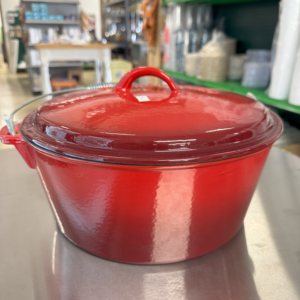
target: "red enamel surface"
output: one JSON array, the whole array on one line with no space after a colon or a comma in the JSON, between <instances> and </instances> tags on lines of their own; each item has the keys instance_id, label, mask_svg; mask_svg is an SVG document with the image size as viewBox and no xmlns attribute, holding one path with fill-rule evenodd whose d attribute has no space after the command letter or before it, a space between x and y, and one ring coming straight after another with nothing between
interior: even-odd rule
<instances>
[{"instance_id":1,"label":"red enamel surface","mask_svg":"<svg viewBox=\"0 0 300 300\"><path fill-rule=\"evenodd\" d=\"M167 263L194 258L216 249L234 236L240 227L270 148L270 147L249 156L225 161L178 167L156 167L122 166L82 162L35 151L37 168L61 229L68 238L80 247L98 256L113 260L134 263Z\"/></svg>"},{"instance_id":2,"label":"red enamel surface","mask_svg":"<svg viewBox=\"0 0 300 300\"><path fill-rule=\"evenodd\" d=\"M252 153L270 145L278 138L282 130L282 124L279 118L262 104L247 97L231 93L196 87L179 86L177 88L167 74L162 73L161 78L165 78L171 89L167 86L141 86L131 87L132 81L143 74L144 70L134 70L114 89L101 89L68 94L47 102L36 112L29 115L23 122L22 131L25 136L36 144L46 149L74 157L98 161L128 164L145 164L154 165L196 163L230 158ZM138 102L137 96L146 96L150 101ZM154 69L159 75L161 71Z\"/></svg>"},{"instance_id":3,"label":"red enamel surface","mask_svg":"<svg viewBox=\"0 0 300 300\"><path fill-rule=\"evenodd\" d=\"M173 81L167 74L160 70L156 68L150 67L139 67L129 71L126 75L125 74L117 85L115 89L117 92L124 91L131 89L133 82L140 77L147 76L153 76L157 77L166 82L172 92L178 92L177 87Z\"/></svg>"},{"instance_id":4,"label":"red enamel surface","mask_svg":"<svg viewBox=\"0 0 300 300\"><path fill-rule=\"evenodd\" d=\"M3 144L12 145L14 145L29 167L34 169L36 167L36 163L34 157L34 151L32 147L26 142L25 142L20 133L20 129L21 123L19 123L15 125L15 127L16 135L10 135L8 128L5 125L0 131L0 139Z\"/></svg>"}]
</instances>

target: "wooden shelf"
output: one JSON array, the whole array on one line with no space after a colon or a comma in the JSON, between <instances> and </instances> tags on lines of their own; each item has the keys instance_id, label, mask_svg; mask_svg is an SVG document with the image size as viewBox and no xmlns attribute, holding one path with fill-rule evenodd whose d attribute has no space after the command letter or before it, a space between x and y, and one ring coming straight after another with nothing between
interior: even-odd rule
<instances>
[{"instance_id":1,"label":"wooden shelf","mask_svg":"<svg viewBox=\"0 0 300 300\"><path fill-rule=\"evenodd\" d=\"M256 97L258 101L270 106L276 107L276 108L292 112L300 115L300 106L290 105L287 100L278 100L270 98L264 91L266 90L243 87L240 82L229 81L219 82L212 82L200 80L194 77L191 77L184 74L163 69L162 70L170 76L174 78L178 79L197 85L210 88L222 90L232 92L239 94L245 95L248 93L252 93Z\"/></svg>"},{"instance_id":2,"label":"wooden shelf","mask_svg":"<svg viewBox=\"0 0 300 300\"><path fill-rule=\"evenodd\" d=\"M81 62L54 62L49 64L49 68L59 68L76 67L82 67L83 65L83 63ZM42 66L40 65L31 65L30 68L39 68Z\"/></svg>"}]
</instances>

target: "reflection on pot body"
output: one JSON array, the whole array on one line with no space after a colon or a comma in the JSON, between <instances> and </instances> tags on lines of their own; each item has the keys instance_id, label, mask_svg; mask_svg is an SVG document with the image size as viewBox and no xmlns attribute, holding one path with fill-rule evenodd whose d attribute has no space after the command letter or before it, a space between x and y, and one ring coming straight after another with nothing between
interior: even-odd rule
<instances>
[{"instance_id":1,"label":"reflection on pot body","mask_svg":"<svg viewBox=\"0 0 300 300\"><path fill-rule=\"evenodd\" d=\"M156 213L153 232L153 240L152 261L173 261L184 260L188 255L188 249L190 234L190 223L192 216L192 208L194 181L196 171L192 172L183 172L174 175L174 172L168 172L162 173L156 197L157 200L155 209ZM178 179L181 184L178 186Z\"/></svg>"},{"instance_id":2,"label":"reflection on pot body","mask_svg":"<svg viewBox=\"0 0 300 300\"><path fill-rule=\"evenodd\" d=\"M252 263L247 251L244 229L242 228L234 238L222 247L202 257L179 263L164 265L139 265L123 264L110 261L88 254L72 244L59 232L53 236L53 253L47 255L52 255L52 262L47 256L43 260L49 264L45 266L46 287L49 295L53 295L56 300L98 299L113 300L119 299L126 300L138 299L153 300L228 300L256 300L260 299L257 293L252 275L254 271Z\"/></svg>"},{"instance_id":3,"label":"reflection on pot body","mask_svg":"<svg viewBox=\"0 0 300 300\"><path fill-rule=\"evenodd\" d=\"M235 159L190 166L171 166L155 168L144 166L125 166L81 163L67 159L58 160L56 156L50 156L37 150L35 156L38 171L62 232L74 243L85 250L101 257L118 261L134 263L147 263L151 264L176 262L197 257L218 248L234 236L241 226L270 147L259 152Z\"/></svg>"}]
</instances>

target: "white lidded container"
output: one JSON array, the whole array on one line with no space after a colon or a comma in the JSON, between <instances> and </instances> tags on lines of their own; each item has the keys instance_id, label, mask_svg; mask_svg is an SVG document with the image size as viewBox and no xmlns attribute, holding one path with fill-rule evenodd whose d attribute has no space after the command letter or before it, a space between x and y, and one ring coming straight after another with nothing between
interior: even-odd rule
<instances>
[{"instance_id":1,"label":"white lidded container","mask_svg":"<svg viewBox=\"0 0 300 300\"><path fill-rule=\"evenodd\" d=\"M185 73L189 76L195 77L197 75L199 67L199 63L200 59L199 53L189 53L191 54L187 54L185 58Z\"/></svg>"},{"instance_id":2,"label":"white lidded container","mask_svg":"<svg viewBox=\"0 0 300 300\"><path fill-rule=\"evenodd\" d=\"M247 50L247 61L244 66L244 71L243 75L242 86L246 87L259 88L266 88L270 82L271 64L271 52L268 50Z\"/></svg>"},{"instance_id":3,"label":"white lidded container","mask_svg":"<svg viewBox=\"0 0 300 300\"><path fill-rule=\"evenodd\" d=\"M228 66L228 71L227 76L229 80L241 80L243 76L243 71L245 62L247 58L247 56L243 54L236 54L238 55L234 55L230 56Z\"/></svg>"},{"instance_id":4,"label":"white lidded container","mask_svg":"<svg viewBox=\"0 0 300 300\"><path fill-rule=\"evenodd\" d=\"M197 78L201 80L214 81L224 81L226 77L227 65L227 58L226 53L218 41L213 41L208 44L200 51L199 56L199 69L198 73Z\"/></svg>"}]
</instances>

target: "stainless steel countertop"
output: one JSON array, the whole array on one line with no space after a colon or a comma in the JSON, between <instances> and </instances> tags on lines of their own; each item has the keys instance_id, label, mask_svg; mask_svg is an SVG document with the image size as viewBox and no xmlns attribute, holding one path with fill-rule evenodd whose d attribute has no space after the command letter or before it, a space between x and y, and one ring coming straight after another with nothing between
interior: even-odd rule
<instances>
[{"instance_id":1,"label":"stainless steel countertop","mask_svg":"<svg viewBox=\"0 0 300 300\"><path fill-rule=\"evenodd\" d=\"M71 300L89 300L93 299L110 300L203 300L255 300L259 299L282 300L291 300L300 299L300 159L286 152L273 148L271 152L245 219L244 226L232 240L222 247L207 255L185 262L167 265L146 266L125 264L108 261L89 254L70 243L57 229L54 218L36 171L29 169L15 150L4 150L0 151L0 281L0 300L58 299Z\"/></svg>"}]
</instances>

